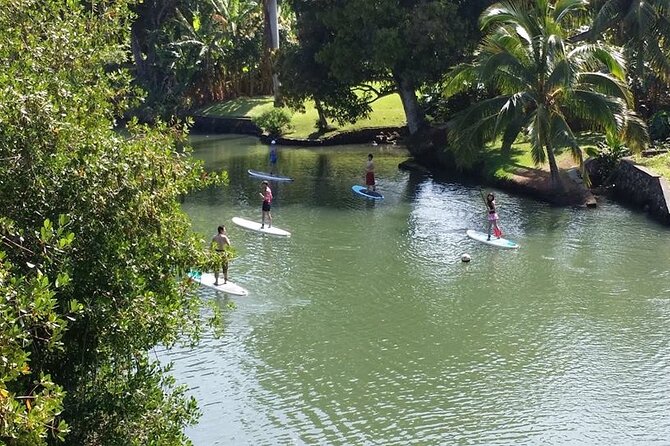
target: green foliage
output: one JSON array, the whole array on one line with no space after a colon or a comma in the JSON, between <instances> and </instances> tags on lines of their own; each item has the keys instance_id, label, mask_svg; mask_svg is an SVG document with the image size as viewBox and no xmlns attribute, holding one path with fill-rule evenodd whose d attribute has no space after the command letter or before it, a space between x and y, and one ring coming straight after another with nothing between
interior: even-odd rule
<instances>
[{"instance_id":1,"label":"green foliage","mask_svg":"<svg viewBox=\"0 0 670 446\"><path fill-rule=\"evenodd\" d=\"M130 1L95 4L49 0L20 0L4 3L0 11L0 196L2 248L0 271L0 353L12 361L0 362L0 440L13 444L41 444L66 434L68 445L188 444L182 430L198 416L195 404L147 354L157 344L169 346L178 341L196 342L202 325L201 302L183 273L207 257L203 241L191 231L189 219L181 210L178 200L189 191L226 181L225 174L204 174L201 164L191 158L184 125L159 123L152 128L130 121L123 136L113 130L113 117L126 112L132 90L128 73L113 67L125 59L130 17Z\"/></svg>"},{"instance_id":2,"label":"green foliage","mask_svg":"<svg viewBox=\"0 0 670 446\"><path fill-rule=\"evenodd\" d=\"M253 118L253 122L266 133L272 136L279 136L291 129L291 114L286 109L274 107L270 110L264 112Z\"/></svg>"},{"instance_id":3,"label":"green foliage","mask_svg":"<svg viewBox=\"0 0 670 446\"><path fill-rule=\"evenodd\" d=\"M654 112L659 100L666 101L668 81L670 81L670 54L668 46L670 39L670 20L667 0L594 0L591 6L594 11L594 18L587 36L594 41L605 38L622 47L628 63L628 82L634 94L639 113Z\"/></svg>"},{"instance_id":4,"label":"green foliage","mask_svg":"<svg viewBox=\"0 0 670 446\"><path fill-rule=\"evenodd\" d=\"M486 142L502 138L502 151L508 151L521 132L525 131L531 143L533 159L538 164L548 161L554 185L559 191L563 189L556 161L556 152L567 147L581 164L582 152L577 139L569 123L577 119L594 130L603 130L624 140L631 149L638 151L644 147L648 138L645 124L632 110L632 97L626 85L623 58L616 49L601 42L592 44L572 43L567 39L567 28L575 17L583 13L587 5L586 0L562 1L536 0L529 2L519 0L496 3L486 10L479 20L486 34L480 44L473 63L460 65L452 70L445 80L445 92L447 96L481 85L499 94L474 104L450 122L453 149L463 163L473 160Z\"/></svg>"},{"instance_id":5,"label":"green foliage","mask_svg":"<svg viewBox=\"0 0 670 446\"><path fill-rule=\"evenodd\" d=\"M659 111L654 114L651 119L649 124L649 128L650 138L655 141L661 141L670 138L670 112L666 111Z\"/></svg>"},{"instance_id":6,"label":"green foliage","mask_svg":"<svg viewBox=\"0 0 670 446\"><path fill-rule=\"evenodd\" d=\"M610 134L606 137L606 141L597 144L598 149L597 153L594 157L595 166L597 166L595 170L591 175L594 184L598 185L602 185L617 167L622 157L630 156L631 152L628 148L618 136Z\"/></svg>"},{"instance_id":7,"label":"green foliage","mask_svg":"<svg viewBox=\"0 0 670 446\"><path fill-rule=\"evenodd\" d=\"M62 410L64 394L62 387L54 383L50 376L42 371L32 372L30 365L30 352L35 349L54 353L63 348L62 337L69 321L81 312L82 306L75 300L71 300L65 308L59 309L56 293L69 285L69 276L67 271L66 254L74 239L74 234L65 230L68 223L68 218L62 215L57 228L47 219L40 229L29 237L22 235L9 220L0 218L0 441L20 445L45 445L48 438L61 438L70 431L67 424L57 418ZM25 265L23 273L10 261L5 249L18 252L16 257ZM26 246L25 241L31 237L36 240L40 249ZM42 273L48 270L52 271L56 278L53 282Z\"/></svg>"},{"instance_id":8,"label":"green foliage","mask_svg":"<svg viewBox=\"0 0 670 446\"><path fill-rule=\"evenodd\" d=\"M394 0L371 1L367 0L348 0L336 2L316 2L309 0L291 0L296 14L300 49L286 55L279 71L283 73L282 82L288 82L285 95L297 101L311 98L322 103L328 116L347 121L366 116L373 101L392 92L398 92L406 104L405 110L410 131L422 124L423 115L416 103L415 91L425 84L438 81L446 69L461 58L474 44L474 27L476 15L472 15L472 7L487 2L463 2L452 0L417 0L398 2Z\"/></svg>"},{"instance_id":9,"label":"green foliage","mask_svg":"<svg viewBox=\"0 0 670 446\"><path fill-rule=\"evenodd\" d=\"M177 0L168 2L146 1L137 3L134 7L137 16L132 28L133 56L136 80L148 91L147 102L137 109L147 118L166 117L183 113L196 106L243 95L269 94L271 90L271 55L266 49L264 31L263 1L250 0Z\"/></svg>"}]
</instances>

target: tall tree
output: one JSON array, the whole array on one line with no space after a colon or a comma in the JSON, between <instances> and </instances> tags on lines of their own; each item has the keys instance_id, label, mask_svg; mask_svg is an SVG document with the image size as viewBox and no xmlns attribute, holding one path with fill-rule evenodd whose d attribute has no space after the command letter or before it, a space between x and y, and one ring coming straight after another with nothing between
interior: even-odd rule
<instances>
[{"instance_id":1,"label":"tall tree","mask_svg":"<svg viewBox=\"0 0 670 446\"><path fill-rule=\"evenodd\" d=\"M587 7L587 0L552 0L514 1L498 2L485 10L479 21L485 36L477 50L474 63L457 66L446 78L446 95L474 86L482 84L501 94L476 104L465 111L452 122L452 147L466 156L483 147L483 143L502 137L503 148L509 147L523 129L527 132L531 142L533 159L538 164L548 161L553 185L559 192L564 189L556 161L555 150L569 147L576 158L582 160L581 150L570 125L571 119L577 119L592 128L619 135L634 150L642 148L647 140L646 127L630 108L632 99L625 83L624 60L618 50L603 43L585 44L569 44L564 24Z\"/></svg>"},{"instance_id":2,"label":"tall tree","mask_svg":"<svg viewBox=\"0 0 670 446\"><path fill-rule=\"evenodd\" d=\"M182 275L189 266L207 263L200 237L192 232L188 216L182 212L178 201L187 191L220 181L219 175L204 175L201 164L191 159L182 129L159 124L153 129L130 122L124 135L114 131L114 118L127 110L131 79L127 71L110 69L126 59L131 1L89 2L50 0L5 0L0 11L0 229L0 407L0 444L45 444L66 433L65 422L69 427L66 445L168 445L189 444L182 429L197 418L195 402L176 386L165 368L148 354L158 344L169 346L181 339L195 341L201 326L200 301ZM7 351L16 362L3 361Z\"/></svg>"},{"instance_id":3,"label":"tall tree","mask_svg":"<svg viewBox=\"0 0 670 446\"><path fill-rule=\"evenodd\" d=\"M417 134L425 125L424 114L417 100L416 91L426 83L438 81L447 68L459 60L468 48L468 39L472 37L467 15L470 10L467 2L455 0L382 0L373 2L365 0L350 0L313 2L309 0L293 0L292 4L298 15L298 27L301 28L301 16L312 21L307 25L311 28L322 27L323 31L318 37L320 46L314 55L316 63L323 65L328 76L353 89L366 85L359 93L362 102L370 102L377 95L399 92L407 119L407 126L411 134ZM312 43L300 40L301 46L314 47ZM304 33L303 40L317 34Z\"/></svg>"},{"instance_id":4,"label":"tall tree","mask_svg":"<svg viewBox=\"0 0 670 446\"><path fill-rule=\"evenodd\" d=\"M650 87L660 85L665 93L670 82L670 3L666 0L595 0L590 6L596 11L591 28L584 36L595 42L607 33L617 45L623 46L628 65L629 83L633 91L638 111L647 112L654 110L644 110L644 103Z\"/></svg>"},{"instance_id":5,"label":"tall tree","mask_svg":"<svg viewBox=\"0 0 670 446\"><path fill-rule=\"evenodd\" d=\"M268 42L270 62L279 48L279 24L277 0L263 0L264 15L266 23L266 28L268 32ZM281 105L280 81L278 75L272 70L274 102L277 107Z\"/></svg>"}]
</instances>

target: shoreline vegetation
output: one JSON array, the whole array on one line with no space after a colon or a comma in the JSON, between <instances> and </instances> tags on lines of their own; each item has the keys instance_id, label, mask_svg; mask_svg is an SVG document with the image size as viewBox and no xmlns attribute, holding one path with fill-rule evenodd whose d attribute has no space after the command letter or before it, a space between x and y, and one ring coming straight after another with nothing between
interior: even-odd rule
<instances>
[{"instance_id":1,"label":"shoreline vegetation","mask_svg":"<svg viewBox=\"0 0 670 446\"><path fill-rule=\"evenodd\" d=\"M273 108L273 98L269 96L237 99L209 105L194 111L195 130L200 132L249 134L259 136L265 143L273 139L280 145L311 146L376 143L381 144L394 144L404 142L407 136L403 110L398 94L393 94L374 102L370 116L355 123L332 127L326 132L318 132L315 125L317 114L312 101L305 104L305 112L295 112L291 114L290 129L280 136L270 137L253 123L253 118ZM579 163L573 159L570 153L560 153L557 158L566 186L566 192L560 196L553 191L548 163L536 167L532 160L530 143L519 139L506 154L500 150L500 143L487 145L475 166L461 172L470 177L474 177L486 184L530 196L553 204L595 207L596 199L579 177ZM437 173L424 163L411 158L400 164L400 168L431 173ZM594 146L599 138L595 135L586 133L580 137L584 149ZM454 165L450 168L458 170Z\"/></svg>"}]
</instances>

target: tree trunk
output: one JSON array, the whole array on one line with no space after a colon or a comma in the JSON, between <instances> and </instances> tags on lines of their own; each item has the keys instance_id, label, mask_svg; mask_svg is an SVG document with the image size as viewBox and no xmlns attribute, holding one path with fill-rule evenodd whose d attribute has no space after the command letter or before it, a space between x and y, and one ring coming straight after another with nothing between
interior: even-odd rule
<instances>
[{"instance_id":1,"label":"tree trunk","mask_svg":"<svg viewBox=\"0 0 670 446\"><path fill-rule=\"evenodd\" d=\"M552 187L556 192L561 193L565 193L565 187L563 183L553 150L550 143L546 141L545 147L546 147L550 170L551 177Z\"/></svg>"},{"instance_id":2,"label":"tree trunk","mask_svg":"<svg viewBox=\"0 0 670 446\"><path fill-rule=\"evenodd\" d=\"M398 91L401 99L406 117L408 129L410 136L417 134L425 125L425 116L418 102L415 91L415 85L407 78L400 76L396 76L396 83L398 87Z\"/></svg>"},{"instance_id":3,"label":"tree trunk","mask_svg":"<svg viewBox=\"0 0 670 446\"><path fill-rule=\"evenodd\" d=\"M277 12L277 0L264 0L264 13L266 25L266 29L268 32L268 40L267 38L271 61L276 51L279 47L278 15ZM276 73L274 73L274 69L273 70L272 79L275 108L283 105L280 92L280 82Z\"/></svg>"},{"instance_id":4,"label":"tree trunk","mask_svg":"<svg viewBox=\"0 0 670 446\"><path fill-rule=\"evenodd\" d=\"M328 128L328 124L327 120L322 104L320 100L314 97L315 107L318 113L318 127L320 130L324 130Z\"/></svg>"}]
</instances>

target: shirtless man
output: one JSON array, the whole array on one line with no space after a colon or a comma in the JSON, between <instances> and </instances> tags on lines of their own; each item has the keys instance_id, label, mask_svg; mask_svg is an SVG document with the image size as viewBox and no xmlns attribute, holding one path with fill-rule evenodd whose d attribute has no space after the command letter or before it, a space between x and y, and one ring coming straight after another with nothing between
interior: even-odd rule
<instances>
[{"instance_id":1,"label":"shirtless man","mask_svg":"<svg viewBox=\"0 0 670 446\"><path fill-rule=\"evenodd\" d=\"M223 269L224 284L226 284L228 279L228 258L223 254L226 246L230 246L230 241L226 232L225 226L218 226L217 234L212 239L211 247L217 252L220 262L216 267L214 272L215 278L215 286L219 285L218 277L219 277L219 268Z\"/></svg>"},{"instance_id":2,"label":"shirtless man","mask_svg":"<svg viewBox=\"0 0 670 446\"><path fill-rule=\"evenodd\" d=\"M365 169L365 178L366 188L369 193L370 190L374 191L376 190L374 170L373 155L368 153L368 158Z\"/></svg>"}]
</instances>

